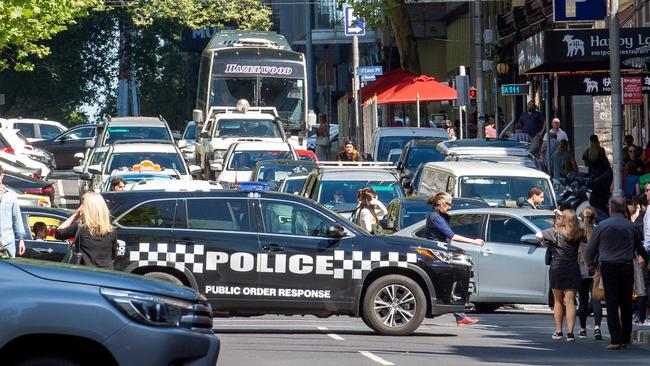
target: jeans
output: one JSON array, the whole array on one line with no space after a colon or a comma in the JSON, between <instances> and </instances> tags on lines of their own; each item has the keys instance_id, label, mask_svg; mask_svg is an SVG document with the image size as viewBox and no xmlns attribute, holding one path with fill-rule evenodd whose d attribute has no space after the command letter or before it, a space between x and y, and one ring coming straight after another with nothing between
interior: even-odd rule
<instances>
[{"instance_id":1,"label":"jeans","mask_svg":"<svg viewBox=\"0 0 650 366\"><path fill-rule=\"evenodd\" d=\"M594 321L594 325L600 327L602 320L602 302L591 299L591 294L593 279L591 278L583 278L581 286L578 291L579 297L579 304L578 313L581 329L586 329L586 323L588 315L593 311Z\"/></svg>"},{"instance_id":2,"label":"jeans","mask_svg":"<svg viewBox=\"0 0 650 366\"><path fill-rule=\"evenodd\" d=\"M631 339L632 325L632 298L634 278L634 271L632 261L619 263L613 262L602 262L600 267L604 286L607 314L607 322L611 339L610 344L622 344L629 343Z\"/></svg>"},{"instance_id":3,"label":"jeans","mask_svg":"<svg viewBox=\"0 0 650 366\"><path fill-rule=\"evenodd\" d=\"M330 160L329 156L329 152L330 146L325 146L317 145L315 146L316 150L316 154L319 160L324 161L328 161Z\"/></svg>"}]
</instances>

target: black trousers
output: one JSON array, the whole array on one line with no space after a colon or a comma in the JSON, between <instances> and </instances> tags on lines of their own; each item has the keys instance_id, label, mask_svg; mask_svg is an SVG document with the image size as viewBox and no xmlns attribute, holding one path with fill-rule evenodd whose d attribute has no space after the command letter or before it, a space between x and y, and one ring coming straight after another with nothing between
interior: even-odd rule
<instances>
[{"instance_id":1,"label":"black trousers","mask_svg":"<svg viewBox=\"0 0 650 366\"><path fill-rule=\"evenodd\" d=\"M632 325L632 299L634 279L634 271L632 261L624 263L601 262L600 268L602 276L605 294L607 313L607 322L611 339L610 344L618 344L629 343L631 339Z\"/></svg>"},{"instance_id":2,"label":"black trousers","mask_svg":"<svg viewBox=\"0 0 650 366\"><path fill-rule=\"evenodd\" d=\"M586 330L586 323L589 314L593 313L595 326L600 327L602 319L602 306L600 301L591 299L591 295L593 280L592 278L583 278L581 287L578 291L579 297L579 303L578 314L581 328Z\"/></svg>"}]
</instances>

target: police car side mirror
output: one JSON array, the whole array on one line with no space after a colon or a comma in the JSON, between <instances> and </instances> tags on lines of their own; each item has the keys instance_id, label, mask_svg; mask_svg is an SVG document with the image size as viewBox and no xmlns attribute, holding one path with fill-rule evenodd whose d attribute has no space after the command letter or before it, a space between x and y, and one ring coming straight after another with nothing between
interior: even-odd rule
<instances>
[{"instance_id":1,"label":"police car side mirror","mask_svg":"<svg viewBox=\"0 0 650 366\"><path fill-rule=\"evenodd\" d=\"M344 227L339 224L333 224L328 227L328 236L331 238L335 238L337 239L345 237L347 235L345 231Z\"/></svg>"},{"instance_id":2,"label":"police car side mirror","mask_svg":"<svg viewBox=\"0 0 650 366\"><path fill-rule=\"evenodd\" d=\"M89 140L86 140L85 143L85 148L90 149L94 148L95 146L95 140L93 139Z\"/></svg>"},{"instance_id":3,"label":"police car side mirror","mask_svg":"<svg viewBox=\"0 0 650 366\"><path fill-rule=\"evenodd\" d=\"M191 165L188 167L190 174L191 175L195 175L201 173L202 169L200 166L196 165Z\"/></svg>"}]
</instances>

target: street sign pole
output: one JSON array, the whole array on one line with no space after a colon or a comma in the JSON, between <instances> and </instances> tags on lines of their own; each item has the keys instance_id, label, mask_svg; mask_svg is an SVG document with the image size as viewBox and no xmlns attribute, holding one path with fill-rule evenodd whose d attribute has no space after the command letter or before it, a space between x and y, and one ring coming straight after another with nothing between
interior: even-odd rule
<instances>
[{"instance_id":1,"label":"street sign pole","mask_svg":"<svg viewBox=\"0 0 650 366\"><path fill-rule=\"evenodd\" d=\"M359 106L360 108L359 97L359 78L358 74L359 60L359 52L358 37L355 33L352 37L353 79L353 94L354 116L355 135L355 139L356 147L363 150L363 146L361 143L360 135L361 137L360 125Z\"/></svg>"},{"instance_id":2,"label":"street sign pole","mask_svg":"<svg viewBox=\"0 0 650 366\"><path fill-rule=\"evenodd\" d=\"M484 104L483 78L482 67L482 38L483 34L482 25L482 17L481 0L475 0L474 7L474 36L475 56L474 54L475 62L474 69L476 92L477 128L477 137L481 139L485 138L485 127Z\"/></svg>"},{"instance_id":3,"label":"street sign pole","mask_svg":"<svg viewBox=\"0 0 650 366\"><path fill-rule=\"evenodd\" d=\"M622 182L622 112L620 62L620 39L619 16L618 10L619 6L619 0L611 0L610 5L610 11L608 19L609 23L609 34L611 93L612 129L613 151L613 159L614 161L613 174L614 185L613 196L623 196Z\"/></svg>"},{"instance_id":4,"label":"street sign pole","mask_svg":"<svg viewBox=\"0 0 650 366\"><path fill-rule=\"evenodd\" d=\"M545 106L545 131L546 129L545 135L547 136L546 153L546 165L547 171L549 175L553 176L553 173L551 171L551 138L550 134L551 124L551 106L549 84L549 79L545 76L543 79L543 95Z\"/></svg>"}]
</instances>

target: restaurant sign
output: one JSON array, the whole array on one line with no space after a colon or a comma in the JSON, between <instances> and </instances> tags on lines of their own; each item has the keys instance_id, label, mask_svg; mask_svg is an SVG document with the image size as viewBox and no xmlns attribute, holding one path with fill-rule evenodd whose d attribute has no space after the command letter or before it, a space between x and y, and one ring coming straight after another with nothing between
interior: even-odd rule
<instances>
[{"instance_id":1,"label":"restaurant sign","mask_svg":"<svg viewBox=\"0 0 650 366\"><path fill-rule=\"evenodd\" d=\"M611 79L609 74L588 74L584 75L562 76L558 77L558 93L560 96L583 95L601 96L602 95L610 95L612 90L611 85ZM623 84L624 103L629 104L638 104L642 94L650 94L650 75L644 75L640 76L627 76L622 78Z\"/></svg>"}]
</instances>

